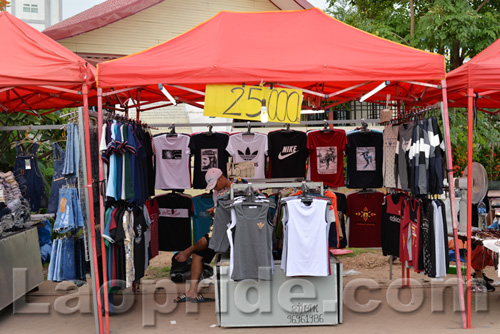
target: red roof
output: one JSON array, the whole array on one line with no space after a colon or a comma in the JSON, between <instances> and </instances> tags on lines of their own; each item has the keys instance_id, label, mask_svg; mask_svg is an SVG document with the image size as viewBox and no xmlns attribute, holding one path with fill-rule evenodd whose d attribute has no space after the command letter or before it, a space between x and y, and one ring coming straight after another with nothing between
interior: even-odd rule
<instances>
[{"instance_id":1,"label":"red roof","mask_svg":"<svg viewBox=\"0 0 500 334\"><path fill-rule=\"evenodd\" d=\"M484 50L467 62L447 74L447 89L449 105L452 107L467 107L468 103L467 94L468 89L474 89L474 93L479 93L488 92L487 96L477 99L476 104L477 108L500 108L500 38ZM423 101L430 104L441 100L441 91L434 89L429 89L427 94Z\"/></svg>"},{"instance_id":2,"label":"red roof","mask_svg":"<svg viewBox=\"0 0 500 334\"><path fill-rule=\"evenodd\" d=\"M71 37L97 29L135 14L139 12L164 1L165 0L108 0L89 9L60 22L44 30L43 33L55 40L59 40ZM305 0L288 0L294 2L301 7L305 9L314 7ZM272 0L269 1L274 4L279 8Z\"/></svg>"},{"instance_id":3,"label":"red roof","mask_svg":"<svg viewBox=\"0 0 500 334\"><path fill-rule=\"evenodd\" d=\"M55 40L58 40L71 37L100 28L112 23L120 20L164 1L165 0L109 0L104 2L58 23L44 30L43 33Z\"/></svg>"},{"instance_id":4,"label":"red roof","mask_svg":"<svg viewBox=\"0 0 500 334\"><path fill-rule=\"evenodd\" d=\"M67 96L59 91L63 88L80 91L83 84L92 85L95 81L95 75L96 69L74 53L7 12L0 12L0 44L5 52L0 52L0 110L9 111L17 111L64 107L81 104L81 96L73 94ZM44 88L39 86L50 86L54 88Z\"/></svg>"},{"instance_id":5,"label":"red roof","mask_svg":"<svg viewBox=\"0 0 500 334\"><path fill-rule=\"evenodd\" d=\"M123 58L98 64L98 87L149 86L158 92L158 83L184 85L203 90L206 84L235 83L257 84L262 81L284 83L306 88L323 87L330 92L365 82L372 82L346 94L351 96L365 93L384 81L416 80L440 80L446 77L444 56L401 45L364 32L335 19L315 8L307 10L243 13L224 11L187 32L157 46ZM388 88L373 97L380 99L380 94L384 98Z\"/></svg>"}]
</instances>

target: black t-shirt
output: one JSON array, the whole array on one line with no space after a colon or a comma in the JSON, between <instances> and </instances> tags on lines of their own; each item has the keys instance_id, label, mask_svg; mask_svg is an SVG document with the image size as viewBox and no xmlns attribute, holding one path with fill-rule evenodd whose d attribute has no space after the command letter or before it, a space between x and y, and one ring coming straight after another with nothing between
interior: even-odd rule
<instances>
[{"instance_id":1,"label":"black t-shirt","mask_svg":"<svg viewBox=\"0 0 500 334\"><path fill-rule=\"evenodd\" d=\"M181 251L191 246L191 219L193 211L192 206L192 198L187 196L176 193L169 193L169 194L156 197L159 209L158 229L159 241L159 250L164 251Z\"/></svg>"},{"instance_id":2,"label":"black t-shirt","mask_svg":"<svg viewBox=\"0 0 500 334\"><path fill-rule=\"evenodd\" d=\"M382 251L384 256L390 255L399 257L400 237L402 209L402 203L404 198L402 193L397 193L393 194L390 194L385 197L385 201L382 208L382 220L381 233Z\"/></svg>"},{"instance_id":3,"label":"black t-shirt","mask_svg":"<svg viewBox=\"0 0 500 334\"><path fill-rule=\"evenodd\" d=\"M135 277L135 281L139 281L144 275L145 269L145 233L147 229L147 225L145 219L143 210L137 207L135 207L133 211L134 221L134 231L135 235L134 242L134 259Z\"/></svg>"},{"instance_id":4,"label":"black t-shirt","mask_svg":"<svg viewBox=\"0 0 500 334\"><path fill-rule=\"evenodd\" d=\"M383 186L382 166L383 160L383 133L376 131L370 131L364 132L360 131L352 132L347 135L347 159L348 179L347 188L379 188Z\"/></svg>"},{"instance_id":5,"label":"black t-shirt","mask_svg":"<svg viewBox=\"0 0 500 334\"><path fill-rule=\"evenodd\" d=\"M307 134L301 131L288 131L281 130L268 133L268 153L270 160L270 178L277 178L296 177L305 178L305 172L306 160L308 156L307 141Z\"/></svg>"},{"instance_id":6,"label":"black t-shirt","mask_svg":"<svg viewBox=\"0 0 500 334\"><path fill-rule=\"evenodd\" d=\"M124 244L125 234L123 227L123 217L126 209L120 207L115 214L116 230L115 244L115 253L116 275L115 279L125 281L126 279L125 248Z\"/></svg>"},{"instance_id":7,"label":"black t-shirt","mask_svg":"<svg viewBox=\"0 0 500 334\"><path fill-rule=\"evenodd\" d=\"M339 248L343 248L347 247L347 241L345 221L345 216L347 212L347 199L345 194L341 193L335 192L335 194L337 197L337 204L338 222L338 226L339 226L341 230L341 234L339 237Z\"/></svg>"},{"instance_id":8,"label":"black t-shirt","mask_svg":"<svg viewBox=\"0 0 500 334\"><path fill-rule=\"evenodd\" d=\"M227 178L227 164L229 155L226 149L229 139L229 135L222 133L213 133L212 135L208 135L205 133L200 133L192 136L189 145L191 155L194 155L194 168L193 189L206 189L205 173L211 168L219 168Z\"/></svg>"}]
</instances>

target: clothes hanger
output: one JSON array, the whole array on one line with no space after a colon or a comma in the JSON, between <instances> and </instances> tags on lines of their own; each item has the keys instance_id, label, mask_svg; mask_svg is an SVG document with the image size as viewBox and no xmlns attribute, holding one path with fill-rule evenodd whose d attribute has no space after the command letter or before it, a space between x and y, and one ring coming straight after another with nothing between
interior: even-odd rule
<instances>
[{"instance_id":1,"label":"clothes hanger","mask_svg":"<svg viewBox=\"0 0 500 334\"><path fill-rule=\"evenodd\" d=\"M285 129L280 130L286 133L289 133L294 131L290 129L290 123L286 123L286 125L285 123L286 129Z\"/></svg>"},{"instance_id":2,"label":"clothes hanger","mask_svg":"<svg viewBox=\"0 0 500 334\"><path fill-rule=\"evenodd\" d=\"M363 188L363 189L358 191L357 193L360 194L370 194L374 193L374 190L372 189Z\"/></svg>"},{"instance_id":3,"label":"clothes hanger","mask_svg":"<svg viewBox=\"0 0 500 334\"><path fill-rule=\"evenodd\" d=\"M366 133L371 132L371 131L372 130L368 129L368 125L364 119L361 120L361 125L360 132Z\"/></svg>"},{"instance_id":4,"label":"clothes hanger","mask_svg":"<svg viewBox=\"0 0 500 334\"><path fill-rule=\"evenodd\" d=\"M324 126L322 130L320 131L324 133L330 132L333 132L333 129L330 128L327 120L325 118L324 122Z\"/></svg>"},{"instance_id":5,"label":"clothes hanger","mask_svg":"<svg viewBox=\"0 0 500 334\"><path fill-rule=\"evenodd\" d=\"M242 134L245 135L249 135L253 136L254 134L255 133L251 132L251 125L250 121L247 121L247 131Z\"/></svg>"},{"instance_id":6,"label":"clothes hanger","mask_svg":"<svg viewBox=\"0 0 500 334\"><path fill-rule=\"evenodd\" d=\"M173 123L167 128L171 130L166 136L169 137L177 137L177 134L175 130L175 123Z\"/></svg>"},{"instance_id":7,"label":"clothes hanger","mask_svg":"<svg viewBox=\"0 0 500 334\"><path fill-rule=\"evenodd\" d=\"M211 136L215 133L212 132L213 125L209 123L207 126L208 127L208 131L204 133L207 136Z\"/></svg>"}]
</instances>

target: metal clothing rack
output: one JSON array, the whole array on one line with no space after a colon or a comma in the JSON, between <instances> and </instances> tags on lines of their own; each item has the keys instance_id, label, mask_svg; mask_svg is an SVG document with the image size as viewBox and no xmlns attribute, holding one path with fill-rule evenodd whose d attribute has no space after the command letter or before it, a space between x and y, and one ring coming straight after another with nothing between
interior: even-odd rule
<instances>
[{"instance_id":1,"label":"metal clothing rack","mask_svg":"<svg viewBox=\"0 0 500 334\"><path fill-rule=\"evenodd\" d=\"M274 128L272 127L278 128L282 127L286 124L288 124L292 127L301 127L309 125L322 126L326 123L334 125L351 124L361 124L362 122L373 123L379 123L379 119L359 119L355 120L332 120L310 121L303 121L299 124L287 123L286 122L280 123L270 122L266 123L260 122L250 122L251 126L267 127ZM248 122L227 122L229 123L219 122L212 123L210 122L206 122L204 123L161 123L149 124L150 126L161 127L169 127L173 125L177 127L202 127L210 125L213 126L224 126L241 127L243 128L248 126Z\"/></svg>"},{"instance_id":2,"label":"metal clothing rack","mask_svg":"<svg viewBox=\"0 0 500 334\"><path fill-rule=\"evenodd\" d=\"M286 182L285 179L277 179L277 182L273 182L272 179L268 182L257 182L259 183L250 182L247 184L242 183L236 184L231 184L230 194L230 198L233 199L234 197L234 190L245 190L250 185L255 189L283 188L294 187L301 187L304 183L310 188L318 188L323 190L323 182L301 181L302 182L293 181L297 179L291 179L291 182Z\"/></svg>"}]
</instances>

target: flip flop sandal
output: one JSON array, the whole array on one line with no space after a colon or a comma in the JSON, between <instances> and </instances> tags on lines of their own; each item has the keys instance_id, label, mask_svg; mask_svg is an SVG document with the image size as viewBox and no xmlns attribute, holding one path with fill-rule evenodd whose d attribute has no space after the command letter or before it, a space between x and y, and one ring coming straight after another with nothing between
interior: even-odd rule
<instances>
[{"instance_id":1,"label":"flip flop sandal","mask_svg":"<svg viewBox=\"0 0 500 334\"><path fill-rule=\"evenodd\" d=\"M179 296L174 300L174 303L179 303L188 302L186 301L190 300L192 299L188 297L184 294L183 294Z\"/></svg>"},{"instance_id":2,"label":"flip flop sandal","mask_svg":"<svg viewBox=\"0 0 500 334\"><path fill-rule=\"evenodd\" d=\"M200 294L195 298L188 298L189 301L193 303L198 303L213 302L216 300L212 298L206 298L202 295Z\"/></svg>"}]
</instances>

